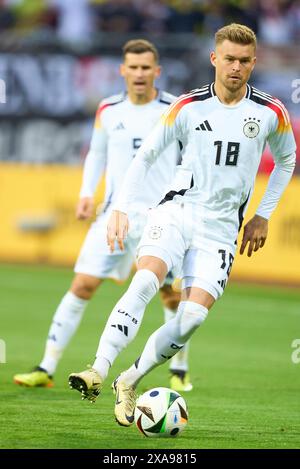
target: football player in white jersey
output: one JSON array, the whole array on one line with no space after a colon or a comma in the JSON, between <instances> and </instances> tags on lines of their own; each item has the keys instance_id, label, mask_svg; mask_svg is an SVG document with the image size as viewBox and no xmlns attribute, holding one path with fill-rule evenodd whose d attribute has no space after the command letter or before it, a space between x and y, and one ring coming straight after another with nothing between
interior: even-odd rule
<instances>
[{"instance_id":1,"label":"football player in white jersey","mask_svg":"<svg viewBox=\"0 0 300 469\"><path fill-rule=\"evenodd\" d=\"M132 366L118 377L114 383L116 393L115 418L121 425L128 426L132 424L136 398L135 389L140 380L154 368L176 354L207 317L208 311L222 294L229 276L237 245L237 238L252 191L263 150L268 141L275 160L275 167L269 179L268 186L255 215L245 226L240 251L242 255L247 247L248 256L264 246L267 236L269 219L291 177L295 164L295 142L287 110L277 98L248 85L248 80L255 65L256 37L252 30L243 25L231 24L220 29L216 34L216 49L211 54L211 62L215 69L215 82L180 97L172 104L159 123L143 143L128 171L108 225L108 242L113 252L116 242L122 248L127 231L129 206L138 199L144 179L150 166L159 158L170 143L180 138L187 146L183 156L183 167L186 174L186 184L179 186L176 182L159 206L150 212L147 224L138 248L138 271L123 298L123 303L130 304L135 317L140 317L140 297L146 297L149 303L155 292L149 288L153 275L161 285L167 272L182 261L182 297L176 316L153 333L149 338L141 355ZM122 301L117 306L122 309Z\"/></svg>"},{"instance_id":2,"label":"football player in white jersey","mask_svg":"<svg viewBox=\"0 0 300 469\"><path fill-rule=\"evenodd\" d=\"M105 99L100 103L96 116L90 148L84 164L83 179L76 216L80 219L89 219L94 213L94 194L99 180L105 170L106 180L105 197L101 213L89 229L75 266L75 275L70 289L63 298L56 311L50 328L44 356L39 366L29 373L14 375L14 381L18 384L30 386L53 386L53 375L64 350L78 327L88 302L106 277L124 281L128 276L135 261L136 248L146 221L145 211L158 203L172 179L180 154L178 140L150 170L138 199L130 208L130 221L131 227L123 250L117 248L112 255L106 243L107 222L121 186L125 173L142 141L152 128L175 97L154 87L154 81L159 75L158 53L154 45L145 40L131 40L123 46L123 62L119 70L125 80L127 92ZM107 350L107 355L100 357L103 379L109 371L111 350L116 343L123 349L133 338L137 329L127 326L131 319L121 310L108 324L99 345ZM189 379L186 348L171 364L171 387L178 390L189 391L192 387ZM166 321L175 314L181 295L172 289L172 273L160 290ZM152 288L155 292L159 282L156 279Z\"/></svg>"}]
</instances>

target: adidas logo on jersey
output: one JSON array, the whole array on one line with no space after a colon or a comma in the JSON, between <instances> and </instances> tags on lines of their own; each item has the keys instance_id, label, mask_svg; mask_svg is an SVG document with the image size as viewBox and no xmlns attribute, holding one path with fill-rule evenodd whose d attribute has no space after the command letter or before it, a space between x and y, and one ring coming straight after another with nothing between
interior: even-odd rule
<instances>
[{"instance_id":1,"label":"adidas logo on jersey","mask_svg":"<svg viewBox=\"0 0 300 469\"><path fill-rule=\"evenodd\" d=\"M114 129L115 130L121 130L125 129L124 125L121 121Z\"/></svg>"},{"instance_id":2,"label":"adidas logo on jersey","mask_svg":"<svg viewBox=\"0 0 300 469\"><path fill-rule=\"evenodd\" d=\"M208 121L206 119L203 123L199 124L199 126L195 128L195 130L212 131L212 129Z\"/></svg>"}]
</instances>

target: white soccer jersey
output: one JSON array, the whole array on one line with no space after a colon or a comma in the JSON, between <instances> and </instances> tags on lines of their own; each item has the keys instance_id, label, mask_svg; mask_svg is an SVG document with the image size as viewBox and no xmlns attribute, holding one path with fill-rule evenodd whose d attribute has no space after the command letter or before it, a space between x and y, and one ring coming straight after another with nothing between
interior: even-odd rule
<instances>
[{"instance_id":1,"label":"white soccer jersey","mask_svg":"<svg viewBox=\"0 0 300 469\"><path fill-rule=\"evenodd\" d=\"M142 145L124 183L119 200L116 205L119 210L127 212L130 205L139 195L142 176L147 173L147 168L174 139L184 141L185 147L179 181L175 181L171 190L162 201L189 202L197 205L199 213L203 215L199 221L202 225L201 230L204 237L217 240L226 239L234 241L242 222L244 210L249 200L263 151L268 141L276 164L288 173L292 173L296 146L287 111L279 100L248 85L245 97L236 105L228 106L220 102L212 84L195 90L178 98L169 108L154 130Z\"/></svg>"},{"instance_id":2,"label":"white soccer jersey","mask_svg":"<svg viewBox=\"0 0 300 469\"><path fill-rule=\"evenodd\" d=\"M106 175L105 179L106 185L103 211L113 206L127 170L143 140L150 132L161 116L175 99L174 95L164 92L159 92L157 98L144 105L134 105L125 93L113 96L102 101L99 106L96 116L90 148L84 170L83 183L80 193L81 197L93 195L101 174L105 169ZM180 155L178 141L174 143L162 156L159 162L155 163L149 171L142 190L134 205L129 208L131 212L139 212L156 205L164 194L168 185L172 180Z\"/></svg>"}]
</instances>

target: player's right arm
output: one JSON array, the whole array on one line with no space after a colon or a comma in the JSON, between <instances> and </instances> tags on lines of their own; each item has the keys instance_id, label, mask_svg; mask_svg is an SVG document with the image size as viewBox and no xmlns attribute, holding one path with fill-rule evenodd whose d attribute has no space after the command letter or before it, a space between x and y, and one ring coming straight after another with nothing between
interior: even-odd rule
<instances>
[{"instance_id":1,"label":"player's right arm","mask_svg":"<svg viewBox=\"0 0 300 469\"><path fill-rule=\"evenodd\" d=\"M108 223L107 236L107 242L112 253L114 249L115 239L118 243L121 250L125 248L123 243L128 231L129 226L127 214L131 206L138 200L139 196L143 190L143 183L147 173L150 168L168 146L175 140L180 140L187 132L188 127L186 121L186 117L183 112L179 112L183 106L182 101L185 97L180 97L173 103L169 107L146 139L145 139L128 169L115 206Z\"/></svg>"},{"instance_id":2,"label":"player's right arm","mask_svg":"<svg viewBox=\"0 0 300 469\"><path fill-rule=\"evenodd\" d=\"M76 211L76 217L79 219L88 219L94 214L94 194L100 178L103 174L106 164L107 142L107 134L104 127L102 114L105 104L101 103L96 113L92 137L89 150L85 160L83 171L82 183L80 192L80 196Z\"/></svg>"}]
</instances>

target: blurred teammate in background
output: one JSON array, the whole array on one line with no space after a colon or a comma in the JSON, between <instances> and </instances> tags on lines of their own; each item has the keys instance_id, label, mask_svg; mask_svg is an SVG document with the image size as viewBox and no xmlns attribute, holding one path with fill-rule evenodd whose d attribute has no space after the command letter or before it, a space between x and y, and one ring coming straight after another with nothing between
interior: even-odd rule
<instances>
[{"instance_id":1,"label":"blurred teammate in background","mask_svg":"<svg viewBox=\"0 0 300 469\"><path fill-rule=\"evenodd\" d=\"M145 224L147 209L156 205L165 193L175 173L176 166L181 158L178 141L171 146L160 161L152 167L136 203L130 207L130 229L123 249L117 249L111 255L107 242L107 222L115 202L125 174L141 143L175 97L154 87L154 81L160 74L160 70L158 53L154 45L147 41L138 39L127 42L123 48L123 62L120 68L120 72L126 83L127 92L103 100L98 108L90 148L84 164L83 179L77 211L77 218L85 220L94 214L94 194L100 178L106 170L106 192L102 210L96 221L90 227L75 266L75 275L70 289L63 298L56 311L50 328L43 359L32 372L13 376L15 383L31 387L40 386L49 387L53 385L53 375L64 350L78 327L88 302L105 278L112 278L123 282L128 276L135 259L136 248ZM124 347L135 337L135 330L127 326L134 318L120 309L114 318L110 318L99 346L105 350L117 347ZM171 364L171 387L180 391L188 391L192 389L188 373L187 346L174 359ZM172 318L176 312L181 295L172 289L173 278L171 272L160 290L166 320ZM156 292L159 288L158 280L149 272L150 289ZM110 353L106 356L101 358L101 364L107 375L110 365Z\"/></svg>"},{"instance_id":2,"label":"blurred teammate in background","mask_svg":"<svg viewBox=\"0 0 300 469\"><path fill-rule=\"evenodd\" d=\"M209 310L222 295L228 279L236 251L238 232L242 224L244 213L250 199L263 150L268 142L275 160L275 167L269 179L268 186L255 215L245 226L240 251L242 255L248 244L248 256L264 246L268 230L268 221L291 177L295 164L295 142L288 114L284 106L278 99L258 90L247 83L255 64L256 40L254 32L246 26L233 24L220 29L216 34L216 49L211 54L211 61L215 69L215 82L180 97L172 104L155 128L142 145L128 171L118 199L108 225L108 241L113 251L116 240L122 248L127 231L129 208L138 198L152 164L156 164L166 148L179 139L185 141L186 149L183 155L182 166L187 172L186 184L179 187L174 186L159 206L151 211L138 248L138 270L126 292L116 306L126 312L130 303L130 312L137 319L140 315L140 297L144 298L145 307L155 293L150 287L151 283L163 283L166 274L175 265L182 263L182 297L176 316L154 332L149 338L140 356L133 365L115 380L114 386L116 393L115 416L118 423L127 427L133 423L136 395L135 389L140 380L154 368L165 362L180 350L206 318ZM92 386L86 390L86 395L95 398L101 391L101 373L99 369L98 387ZM71 384L74 375L70 375Z\"/></svg>"}]
</instances>

